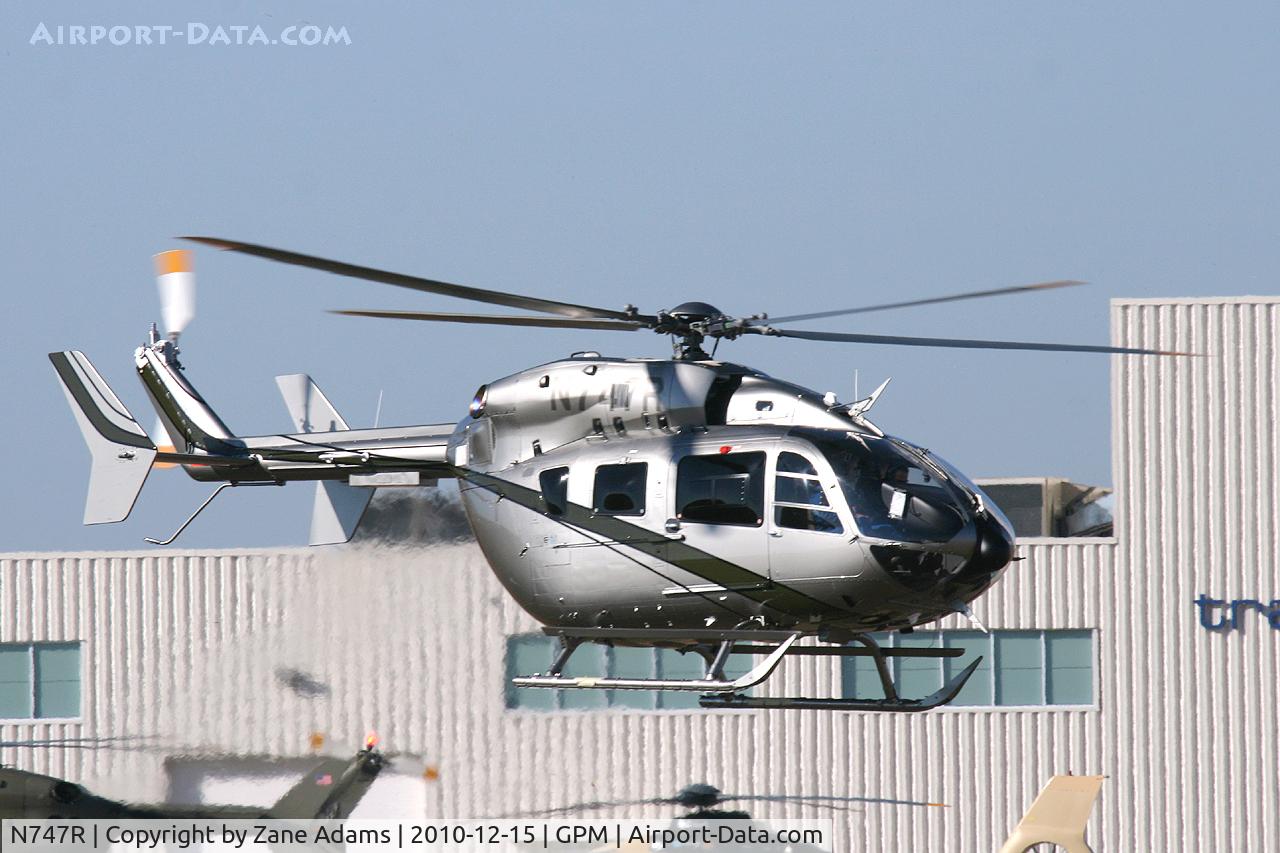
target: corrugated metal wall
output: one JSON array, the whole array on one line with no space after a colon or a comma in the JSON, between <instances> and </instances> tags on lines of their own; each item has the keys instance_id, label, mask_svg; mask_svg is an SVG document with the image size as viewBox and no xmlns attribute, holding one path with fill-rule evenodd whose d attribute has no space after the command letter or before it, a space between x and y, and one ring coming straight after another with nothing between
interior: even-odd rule
<instances>
[{"instance_id":1,"label":"corrugated metal wall","mask_svg":"<svg viewBox=\"0 0 1280 853\"><path fill-rule=\"evenodd\" d=\"M1116 359L1114 401L1120 540L1023 540L1020 561L976 608L992 628L1096 628L1098 708L1082 710L942 710L918 716L818 712L524 712L502 707L505 637L537 628L507 597L472 545L386 553L347 548L300 551L0 557L0 642L81 639L85 644L85 718L77 724L0 725L0 738L147 736L150 750L3 749L0 761L83 780L106 795L161 799L166 794L165 756L191 753L304 755L313 729L356 744L368 728L377 728L387 749L419 753L441 768L441 781L427 784L427 814L484 816L586 800L661 797L694 780L745 793L861 795L945 801L949 810L873 806L837 819L839 851L994 850L1052 773L1106 773L1109 777L1088 835L1101 850L1266 849L1278 833L1277 696L1280 635L1260 620L1243 632L1217 635L1199 628L1192 600L1201 591L1219 598L1280 598L1277 558L1277 303L1116 304L1116 341L1216 353L1212 358L1189 360ZM838 677L834 661L798 658L783 665L787 692L831 693ZM290 670L303 673L328 690L301 696L285 684ZM830 816L794 807L760 804L758 816Z\"/></svg>"},{"instance_id":2,"label":"corrugated metal wall","mask_svg":"<svg viewBox=\"0 0 1280 853\"><path fill-rule=\"evenodd\" d=\"M301 755L313 729L357 745L366 729L377 728L388 750L419 753L442 770L426 797L430 815L484 815L592 800L665 796L696 780L741 793L846 794L949 802L949 810L870 806L839 820L842 850L990 850L1016 820L1046 776L1056 771L1097 772L1101 764L1097 711L943 711L926 715L875 715L815 712L506 711L503 702L505 637L537 626L511 603L472 545L415 553L356 550L154 556L10 557L0 559L0 602L6 615L0 641L82 639L85 644L85 718L80 724L0 725L0 740L34 737L147 737L149 749L5 749L0 760L85 781L106 795L162 799L166 794L165 756L190 754ZM1110 573L1111 542L1092 540L1068 545L1045 542L1024 546L1028 556L982 604L985 618L1002 627L1076 627L1097 625L1099 602L1090 579ZM835 662L798 658L784 667L786 690L832 693L839 677ZM288 688L281 671L300 671L327 688L328 694L307 698ZM751 810L760 816L829 816L827 812L761 804Z\"/></svg>"},{"instance_id":3,"label":"corrugated metal wall","mask_svg":"<svg viewBox=\"0 0 1280 853\"><path fill-rule=\"evenodd\" d=\"M1274 850L1280 842L1280 635L1255 613L1242 614L1243 631L1213 632L1199 627L1193 600L1203 593L1217 599L1280 599L1280 429L1277 425L1280 371L1280 299L1245 297L1234 299L1117 302L1113 306L1113 332L1116 343L1195 352L1200 358L1116 359L1113 369L1113 418L1119 545L1117 572L1102 587L1115 613L1113 691L1102 730L1110 789L1129 788L1128 802L1107 801L1106 841L1109 849L1129 849L1133 832L1150 837L1152 849Z\"/></svg>"}]
</instances>

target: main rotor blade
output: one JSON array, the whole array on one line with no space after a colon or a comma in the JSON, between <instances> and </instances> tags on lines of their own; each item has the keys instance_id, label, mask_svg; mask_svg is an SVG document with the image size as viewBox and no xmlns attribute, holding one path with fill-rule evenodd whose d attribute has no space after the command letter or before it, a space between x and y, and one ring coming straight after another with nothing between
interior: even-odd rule
<instances>
[{"instance_id":1,"label":"main rotor blade","mask_svg":"<svg viewBox=\"0 0 1280 853\"><path fill-rule=\"evenodd\" d=\"M921 801L869 797L817 795L813 796L797 795L730 795L721 797L721 802L732 801L791 802L803 805L812 805L850 803L913 806L926 807L947 807L947 804Z\"/></svg>"},{"instance_id":2,"label":"main rotor blade","mask_svg":"<svg viewBox=\"0 0 1280 853\"><path fill-rule=\"evenodd\" d=\"M507 315L490 315L388 310L336 310L329 313L351 316L498 325L633 331L647 328L642 324L618 320L565 318Z\"/></svg>"},{"instance_id":3,"label":"main rotor blade","mask_svg":"<svg viewBox=\"0 0 1280 853\"><path fill-rule=\"evenodd\" d=\"M0 748L49 748L112 749L130 751L163 751L159 744L149 744L148 741L154 741L155 737L141 736L117 736L115 737L75 737L37 738L21 740L0 741Z\"/></svg>"},{"instance_id":4,"label":"main rotor blade","mask_svg":"<svg viewBox=\"0 0 1280 853\"><path fill-rule=\"evenodd\" d=\"M1175 356L1194 356L1196 353L1104 346L1004 341L875 335L871 334L841 333L777 329L766 327L760 331L766 335L810 340L932 347L1011 350L1104 353L1111 354Z\"/></svg>"},{"instance_id":5,"label":"main rotor blade","mask_svg":"<svg viewBox=\"0 0 1280 853\"><path fill-rule=\"evenodd\" d=\"M768 318L771 323L783 323L886 310L900 308L942 303L1010 294L1084 285L1086 282L1074 280L1060 280L1032 284L969 292L951 295L852 308Z\"/></svg>"},{"instance_id":6,"label":"main rotor blade","mask_svg":"<svg viewBox=\"0 0 1280 853\"><path fill-rule=\"evenodd\" d=\"M595 810L600 809L628 807L646 805L674 805L679 803L675 798L652 798L644 799L613 801L597 801L577 803L551 809L509 813L495 816L499 819L530 818L548 817L553 815Z\"/></svg>"},{"instance_id":7,"label":"main rotor blade","mask_svg":"<svg viewBox=\"0 0 1280 853\"><path fill-rule=\"evenodd\" d=\"M637 320L644 322L655 318L607 309L562 302L444 282L351 264L260 245L205 236L187 236L181 238L217 248L260 257L279 262L431 293L576 318L608 318L620 320Z\"/></svg>"}]
</instances>

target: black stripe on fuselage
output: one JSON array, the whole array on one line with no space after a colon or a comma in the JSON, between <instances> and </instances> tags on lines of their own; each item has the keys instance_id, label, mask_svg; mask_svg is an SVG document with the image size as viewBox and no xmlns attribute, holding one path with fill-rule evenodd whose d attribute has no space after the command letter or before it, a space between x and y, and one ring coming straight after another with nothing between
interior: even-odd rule
<instances>
[{"instance_id":1,"label":"black stripe on fuselage","mask_svg":"<svg viewBox=\"0 0 1280 853\"><path fill-rule=\"evenodd\" d=\"M832 610L832 605L738 565L677 540L669 539L618 517L597 515L586 507L567 502L565 514L554 516L546 514L539 492L490 475L455 466L458 477L556 521L591 532L665 562L725 588L727 592L753 600L794 617L804 618Z\"/></svg>"}]
</instances>

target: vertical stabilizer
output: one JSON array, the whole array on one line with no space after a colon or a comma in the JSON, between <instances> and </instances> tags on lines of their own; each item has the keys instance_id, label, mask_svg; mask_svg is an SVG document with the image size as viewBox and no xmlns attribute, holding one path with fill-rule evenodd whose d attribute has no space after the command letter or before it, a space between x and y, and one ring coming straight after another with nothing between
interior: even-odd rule
<instances>
[{"instance_id":1,"label":"vertical stabilizer","mask_svg":"<svg viewBox=\"0 0 1280 853\"><path fill-rule=\"evenodd\" d=\"M336 431L349 429L347 424L313 380L306 373L276 376L276 382L296 430L303 433Z\"/></svg>"},{"instance_id":2,"label":"vertical stabilizer","mask_svg":"<svg viewBox=\"0 0 1280 853\"><path fill-rule=\"evenodd\" d=\"M354 535L363 516L368 507L375 489L364 487L354 487L339 481L317 481L312 516L309 544L317 545L341 544L349 541Z\"/></svg>"},{"instance_id":3,"label":"vertical stabilizer","mask_svg":"<svg viewBox=\"0 0 1280 853\"><path fill-rule=\"evenodd\" d=\"M341 544L351 540L372 498L374 489L353 487L340 481L318 481L316 485L309 541L311 545ZM314 381L305 374L276 376L276 382L296 430L301 433L330 432L350 429L348 425Z\"/></svg>"}]
</instances>

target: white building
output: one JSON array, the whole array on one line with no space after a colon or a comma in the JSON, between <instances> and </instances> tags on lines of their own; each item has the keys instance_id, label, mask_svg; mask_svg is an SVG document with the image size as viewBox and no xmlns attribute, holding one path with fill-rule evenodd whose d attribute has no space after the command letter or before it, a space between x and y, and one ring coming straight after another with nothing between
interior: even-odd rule
<instances>
[{"instance_id":1,"label":"white building","mask_svg":"<svg viewBox=\"0 0 1280 853\"><path fill-rule=\"evenodd\" d=\"M440 770L435 782L405 773L379 780L360 810L363 814L478 817L585 801L664 796L693 781L707 781L727 792L873 796L947 802L948 810L876 805L837 819L839 851L994 851L1050 774L1068 772L1108 776L1088 836L1097 850L1274 850L1280 828L1280 298L1247 298L1113 302L1114 343L1204 353L1203 359L1113 358L1115 537L1020 540L1019 561L977 607L993 634L995 668L976 677L969 702L922 714L692 710L677 708L508 708L508 655L536 654L535 623L510 601L471 544L423 551L319 550L2 555L0 564L0 741L76 739L78 747L0 747L0 762L78 780L103 795L134 799L275 799L317 730L354 745L374 727L388 750L417 753ZM821 657L784 662L781 690L819 695L841 691L841 663ZM751 804L758 817L829 816L792 805ZM523 699L515 704L576 705L588 700Z\"/></svg>"}]
</instances>

